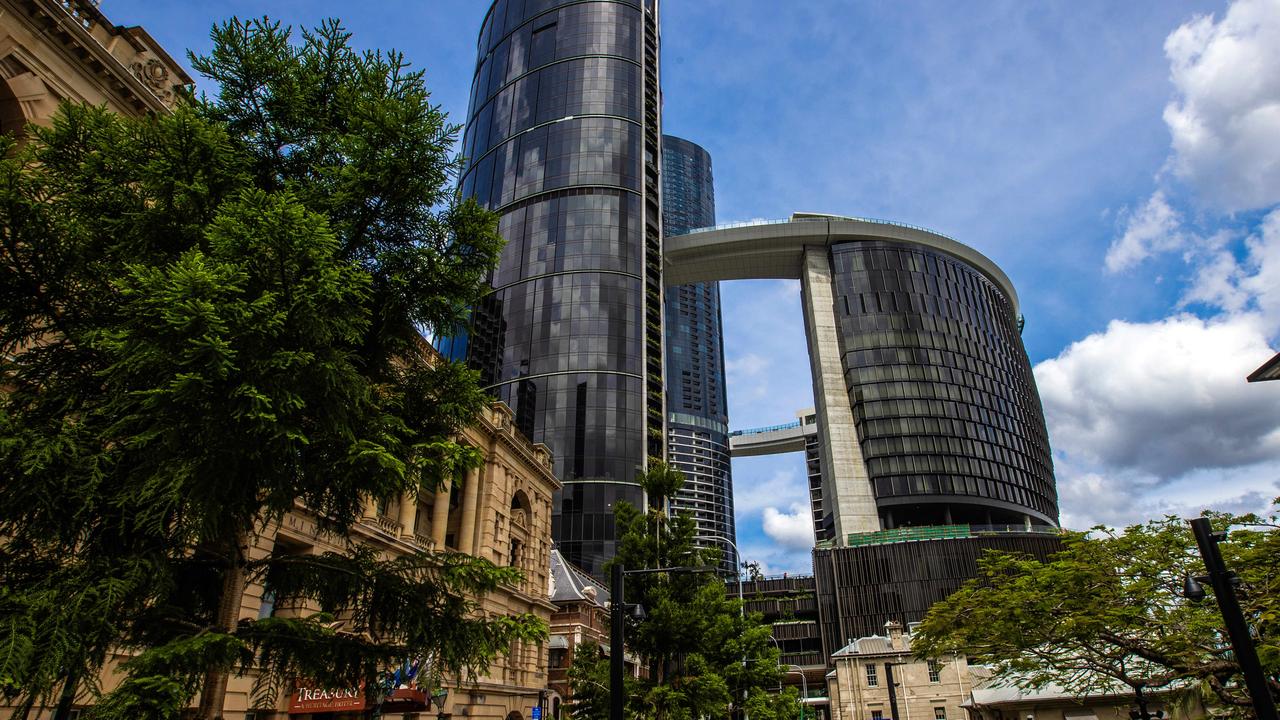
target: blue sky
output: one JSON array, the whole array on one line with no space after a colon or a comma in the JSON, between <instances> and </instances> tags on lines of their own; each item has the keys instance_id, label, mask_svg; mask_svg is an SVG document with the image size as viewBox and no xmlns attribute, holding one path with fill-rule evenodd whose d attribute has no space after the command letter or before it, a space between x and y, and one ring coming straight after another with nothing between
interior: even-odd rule
<instances>
[{"instance_id":1,"label":"blue sky","mask_svg":"<svg viewBox=\"0 0 1280 720\"><path fill-rule=\"evenodd\" d=\"M1271 355L1280 335L1280 0L976 2L833 0L664 0L663 15L664 130L704 145L713 156L719 221L778 218L803 210L885 218L931 227L980 249L1004 268L1018 288L1027 322L1024 337L1047 411L1065 526L1120 524L1203 509L1262 510L1280 491L1280 383L1247 386L1242 378ZM337 2L271 0L203 3L103 0L102 9L114 23L143 25L174 54L206 48L209 25L231 15L269 15L295 25L341 16L362 47L400 49L426 73L435 98L459 123L465 115L476 32L487 5L480 0ZM736 428L784 422L812 402L798 291L794 282L730 282L723 287L731 420ZM809 570L802 459L784 456L734 461L740 546L746 559L760 560L773 572Z\"/></svg>"}]
</instances>

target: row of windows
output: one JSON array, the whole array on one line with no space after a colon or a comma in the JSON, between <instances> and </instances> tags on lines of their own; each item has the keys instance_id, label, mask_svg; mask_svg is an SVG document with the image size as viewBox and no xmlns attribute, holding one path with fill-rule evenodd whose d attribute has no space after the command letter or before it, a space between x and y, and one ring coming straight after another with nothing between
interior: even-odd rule
<instances>
[{"instance_id":1,"label":"row of windows","mask_svg":"<svg viewBox=\"0 0 1280 720\"><path fill-rule=\"evenodd\" d=\"M1014 451L994 443L954 437L937 436L909 435L905 436L878 436L863 442L864 454L868 457L877 457L929 455L943 456L950 455L960 458L990 460L1034 475L1036 470L1043 469L1040 462L1036 459L1025 457ZM1002 472L998 479L1023 485L1021 476L1017 473L1006 474Z\"/></svg>"},{"instance_id":2,"label":"row of windows","mask_svg":"<svg viewBox=\"0 0 1280 720\"><path fill-rule=\"evenodd\" d=\"M911 246L880 242L838 244L832 251L847 382L866 463L878 497L951 494L1001 500L1056 517L1051 460L1040 405L1009 302L989 280L967 264Z\"/></svg>"},{"instance_id":3,"label":"row of windows","mask_svg":"<svg viewBox=\"0 0 1280 720\"><path fill-rule=\"evenodd\" d=\"M640 191L640 126L621 120L587 117L573 119L534 129L511 139L469 169L462 182L462 193L489 208L496 208L545 191L581 185L600 185Z\"/></svg>"},{"instance_id":4,"label":"row of windows","mask_svg":"<svg viewBox=\"0 0 1280 720\"><path fill-rule=\"evenodd\" d=\"M897 417L859 422L858 428L861 444L867 445L880 438L891 438L902 439L905 453L907 438L915 438L913 447L919 449L935 447L939 453L945 445L948 452L953 450L952 442L978 441L998 447L1008 452L1019 454L1034 464L1048 468L1049 456L1047 448L1041 447L1021 435L978 423L949 418L925 417Z\"/></svg>"},{"instance_id":5,"label":"row of windows","mask_svg":"<svg viewBox=\"0 0 1280 720\"><path fill-rule=\"evenodd\" d=\"M940 495L963 496L998 500L1031 509L1050 517L1056 517L1056 505L1053 499L1039 492L987 477L965 476L957 464L931 462L930 458L892 458L900 466L918 467L921 472L946 472L946 475L930 475L906 474L887 476L882 467L880 475L875 478L874 485L877 498Z\"/></svg>"},{"instance_id":6,"label":"row of windows","mask_svg":"<svg viewBox=\"0 0 1280 720\"><path fill-rule=\"evenodd\" d=\"M500 220L499 231L507 243L499 265L491 280L493 286L502 287L526 278L550 273L591 268L639 275L643 272L640 198L634 194L601 188L572 189L548 196L542 196L505 211Z\"/></svg>"},{"instance_id":7,"label":"row of windows","mask_svg":"<svg viewBox=\"0 0 1280 720\"><path fill-rule=\"evenodd\" d=\"M641 15L636 9L616 3L600 2L573 5L539 17L530 22L504 29L500 35L485 37L491 26L482 31L481 50L469 104L473 112L507 83L534 69L557 60L586 55L613 55L640 62ZM525 13L521 19L533 17L533 13Z\"/></svg>"},{"instance_id":8,"label":"row of windows","mask_svg":"<svg viewBox=\"0 0 1280 720\"><path fill-rule=\"evenodd\" d=\"M509 138L533 127L571 116L608 115L627 118L637 122L641 119L640 100L640 68L630 62L607 58L583 58L557 63L519 80L502 90L474 116L464 135L463 154L474 162Z\"/></svg>"},{"instance_id":9,"label":"row of windows","mask_svg":"<svg viewBox=\"0 0 1280 720\"><path fill-rule=\"evenodd\" d=\"M545 443L554 454L556 476L563 479L594 478L631 481L644 460L643 435L645 406L642 379L605 373L583 373L540 377L503 384L495 388L498 398L513 408L518 428L533 441Z\"/></svg>"}]
</instances>

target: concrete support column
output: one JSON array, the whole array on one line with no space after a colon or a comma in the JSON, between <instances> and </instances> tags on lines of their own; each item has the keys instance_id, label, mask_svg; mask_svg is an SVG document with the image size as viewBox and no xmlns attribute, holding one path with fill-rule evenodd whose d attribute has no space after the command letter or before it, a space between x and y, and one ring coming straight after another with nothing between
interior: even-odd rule
<instances>
[{"instance_id":1,"label":"concrete support column","mask_svg":"<svg viewBox=\"0 0 1280 720\"><path fill-rule=\"evenodd\" d=\"M410 492L406 492L401 495L398 518L401 528L401 536L411 538L415 535L415 527L417 504L417 500L416 493Z\"/></svg>"},{"instance_id":2,"label":"concrete support column","mask_svg":"<svg viewBox=\"0 0 1280 720\"><path fill-rule=\"evenodd\" d=\"M438 551L445 549L450 501L450 485L445 485L442 489L438 490L435 495L431 525L432 538Z\"/></svg>"},{"instance_id":3,"label":"concrete support column","mask_svg":"<svg viewBox=\"0 0 1280 720\"><path fill-rule=\"evenodd\" d=\"M841 356L840 327L835 312L832 272L828 247L812 246L805 249L802 273L802 300L822 449L821 454L824 511L832 513L837 544L844 545L848 533L872 532L880 529L875 497L859 444Z\"/></svg>"},{"instance_id":4,"label":"concrete support column","mask_svg":"<svg viewBox=\"0 0 1280 720\"><path fill-rule=\"evenodd\" d=\"M458 550L465 554L472 554L474 550L474 543L480 473L479 469L468 470L463 491L461 515L458 531Z\"/></svg>"}]
</instances>

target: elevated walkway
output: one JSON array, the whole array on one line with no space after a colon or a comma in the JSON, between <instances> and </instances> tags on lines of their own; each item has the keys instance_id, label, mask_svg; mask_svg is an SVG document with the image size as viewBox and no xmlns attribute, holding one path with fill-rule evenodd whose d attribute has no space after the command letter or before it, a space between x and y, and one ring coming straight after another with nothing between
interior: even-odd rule
<instances>
[{"instance_id":1,"label":"elevated walkway","mask_svg":"<svg viewBox=\"0 0 1280 720\"><path fill-rule=\"evenodd\" d=\"M796 412L797 420L789 423L756 428L734 430L730 432L730 449L732 457L752 457L805 451L807 439L818 435L819 429L814 408L809 408Z\"/></svg>"}]
</instances>

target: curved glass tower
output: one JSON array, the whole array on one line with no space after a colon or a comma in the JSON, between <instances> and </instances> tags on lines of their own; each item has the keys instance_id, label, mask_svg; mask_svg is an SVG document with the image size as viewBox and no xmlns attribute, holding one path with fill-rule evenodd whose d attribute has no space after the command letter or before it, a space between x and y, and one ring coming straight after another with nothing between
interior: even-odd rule
<instances>
[{"instance_id":1,"label":"curved glass tower","mask_svg":"<svg viewBox=\"0 0 1280 720\"><path fill-rule=\"evenodd\" d=\"M666 297L666 361L669 459L685 476L685 485L672 501L672 511L691 516L696 520L699 538L723 538L726 542L698 540L699 546L720 546L725 570L732 573L739 565L732 545L736 540L731 476L719 283L710 282L668 287ZM715 225L715 204L711 158L705 149L684 139L668 135L663 137L663 223L665 235L676 235Z\"/></svg>"},{"instance_id":2,"label":"curved glass tower","mask_svg":"<svg viewBox=\"0 0 1280 720\"><path fill-rule=\"evenodd\" d=\"M660 148L657 0L495 0L481 29L463 152L470 159L462 179L462 192L501 214L499 233L508 241L491 282L494 292L475 308L467 333L448 342L452 357L463 356L480 371L490 390L514 409L517 424L528 437L551 447L564 487L556 501L553 534L567 560L600 577L604 562L615 553L614 503L620 499L641 507L645 498L635 479L649 455L663 455L664 426L661 305Z\"/></svg>"},{"instance_id":3,"label":"curved glass tower","mask_svg":"<svg viewBox=\"0 0 1280 720\"><path fill-rule=\"evenodd\" d=\"M889 241L862 241L832 245L831 261L842 365L867 473L871 481L882 528L947 525L1058 525L1057 497L1046 427L1031 367L1019 335L1018 320L1010 298L978 269L958 258L923 245Z\"/></svg>"}]
</instances>

